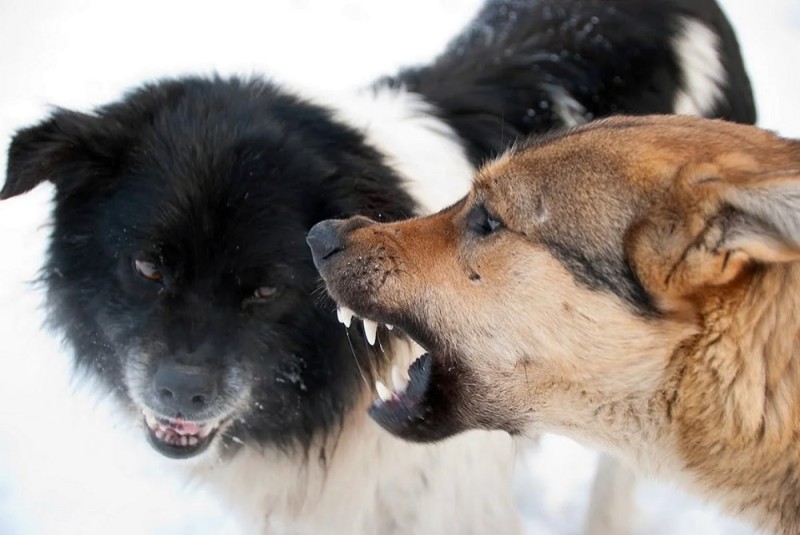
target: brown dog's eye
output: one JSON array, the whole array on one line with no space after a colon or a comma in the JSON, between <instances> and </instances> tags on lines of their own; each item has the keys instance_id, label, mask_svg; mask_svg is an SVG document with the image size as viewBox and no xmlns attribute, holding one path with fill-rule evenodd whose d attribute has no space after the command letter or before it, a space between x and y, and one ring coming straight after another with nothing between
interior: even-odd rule
<instances>
[{"instance_id":1,"label":"brown dog's eye","mask_svg":"<svg viewBox=\"0 0 800 535\"><path fill-rule=\"evenodd\" d=\"M163 274L157 265L151 262L138 259L134 261L134 267L141 276L151 281L157 282L161 282L163 278Z\"/></svg>"},{"instance_id":2,"label":"brown dog's eye","mask_svg":"<svg viewBox=\"0 0 800 535\"><path fill-rule=\"evenodd\" d=\"M253 294L253 297L257 299L268 299L278 293L278 289L276 287L268 286L263 286L256 289Z\"/></svg>"},{"instance_id":3,"label":"brown dog's eye","mask_svg":"<svg viewBox=\"0 0 800 535\"><path fill-rule=\"evenodd\" d=\"M503 226L502 222L491 214L482 203L473 207L470 211L467 217L467 223L470 229L476 233L482 236L490 234Z\"/></svg>"}]
</instances>

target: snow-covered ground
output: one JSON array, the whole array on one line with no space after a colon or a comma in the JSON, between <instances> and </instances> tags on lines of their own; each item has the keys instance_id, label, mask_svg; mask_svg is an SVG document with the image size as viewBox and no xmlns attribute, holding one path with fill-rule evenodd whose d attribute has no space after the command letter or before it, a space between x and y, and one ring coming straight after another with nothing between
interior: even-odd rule
<instances>
[{"instance_id":1,"label":"snow-covered ground","mask_svg":"<svg viewBox=\"0 0 800 535\"><path fill-rule=\"evenodd\" d=\"M116 98L122 90L149 78L193 72L262 73L296 84L335 89L360 85L400 65L423 61L439 50L469 18L481 0L406 0L392 3L369 0L310 0L194 2L74 0L70 2L5 0L0 3L0 141L4 146L15 129L41 119L50 104L81 109ZM237 525L210 497L171 478L163 463L155 462L144 441L130 441L101 399L84 386L75 387L68 379L67 362L58 343L41 329L40 296L29 284L40 264L46 233L48 186L0 205L0 534L237 534ZM758 101L761 125L800 138L800 113L796 85L800 55L800 2L793 0L723 0L723 5L737 28ZM537 453L526 460L520 502L530 533L567 534L580 530L597 455L563 438L546 436ZM652 534L713 534L752 533L748 529L670 487L646 481L637 491L638 532ZM0 168L5 168L5 151L1 152Z\"/></svg>"}]
</instances>

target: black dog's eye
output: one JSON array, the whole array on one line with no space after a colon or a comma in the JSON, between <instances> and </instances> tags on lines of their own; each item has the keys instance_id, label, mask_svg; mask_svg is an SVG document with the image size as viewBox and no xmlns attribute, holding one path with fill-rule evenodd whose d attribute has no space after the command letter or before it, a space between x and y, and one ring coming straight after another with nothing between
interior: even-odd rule
<instances>
[{"instance_id":1,"label":"black dog's eye","mask_svg":"<svg viewBox=\"0 0 800 535\"><path fill-rule=\"evenodd\" d=\"M155 263L139 259L135 259L134 262L134 268L141 276L151 281L160 282L163 280L163 273Z\"/></svg>"},{"instance_id":2,"label":"black dog's eye","mask_svg":"<svg viewBox=\"0 0 800 535\"><path fill-rule=\"evenodd\" d=\"M467 223L470 229L476 233L482 236L490 234L503 226L502 222L491 214L488 211L482 203L473 207L470 211L467 217Z\"/></svg>"},{"instance_id":3,"label":"black dog's eye","mask_svg":"<svg viewBox=\"0 0 800 535\"><path fill-rule=\"evenodd\" d=\"M261 286L255 290L253 294L253 298L261 300L265 300L270 298L276 295L278 291L277 287L269 286Z\"/></svg>"},{"instance_id":4,"label":"black dog's eye","mask_svg":"<svg viewBox=\"0 0 800 535\"><path fill-rule=\"evenodd\" d=\"M279 294L280 290L278 287L265 285L257 288L244 298L242 302L242 308L249 308L257 305L261 305L269 303Z\"/></svg>"}]
</instances>

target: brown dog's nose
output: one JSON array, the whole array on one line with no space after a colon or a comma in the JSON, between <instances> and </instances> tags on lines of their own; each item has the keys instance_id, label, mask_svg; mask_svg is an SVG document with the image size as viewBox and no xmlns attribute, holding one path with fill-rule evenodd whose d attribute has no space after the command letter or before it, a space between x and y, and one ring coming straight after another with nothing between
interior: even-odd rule
<instances>
[{"instance_id":1,"label":"brown dog's nose","mask_svg":"<svg viewBox=\"0 0 800 535\"><path fill-rule=\"evenodd\" d=\"M314 225L310 230L307 236L306 240L311 250L314 263L318 271L327 259L345 248L348 233L358 228L370 225L375 223L371 220L367 218L359 216L343 220L324 220Z\"/></svg>"},{"instance_id":2,"label":"brown dog's nose","mask_svg":"<svg viewBox=\"0 0 800 535\"><path fill-rule=\"evenodd\" d=\"M306 240L311 250L313 259L315 266L319 269L322 263L330 256L342 249L342 245L341 236L339 230L345 220L325 220L314 225L310 230L307 236Z\"/></svg>"}]
</instances>

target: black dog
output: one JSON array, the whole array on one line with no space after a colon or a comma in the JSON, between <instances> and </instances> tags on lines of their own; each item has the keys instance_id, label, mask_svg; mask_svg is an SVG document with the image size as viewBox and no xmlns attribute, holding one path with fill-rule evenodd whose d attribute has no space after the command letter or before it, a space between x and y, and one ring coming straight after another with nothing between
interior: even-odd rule
<instances>
[{"instance_id":1,"label":"black dog","mask_svg":"<svg viewBox=\"0 0 800 535\"><path fill-rule=\"evenodd\" d=\"M363 417L372 396L371 382L416 357L404 337L369 324L342 329L331 301L324 296L304 236L319 220L361 214L379 220L393 220L440 208L465 193L474 166L503 150L520 135L578 124L610 113L691 113L753 123L755 116L750 89L732 30L713 0L565 1L489 1L469 27L431 65L402 72L343 102L314 102L260 79L185 78L146 85L88 115L62 109L40 124L17 132L10 147L3 199L22 194L46 179L55 184L54 231L42 277L48 288L51 321L74 347L77 366L98 376L138 418L153 448L170 457L224 458L226 468L201 461L192 469L235 489L271 525L330 532L512 532L516 527L508 481L512 454L506 437L476 434L424 451L377 432ZM448 466L460 467L447 477L433 477ZM428 514L419 513L420 500L426 500Z\"/></svg>"}]
</instances>

